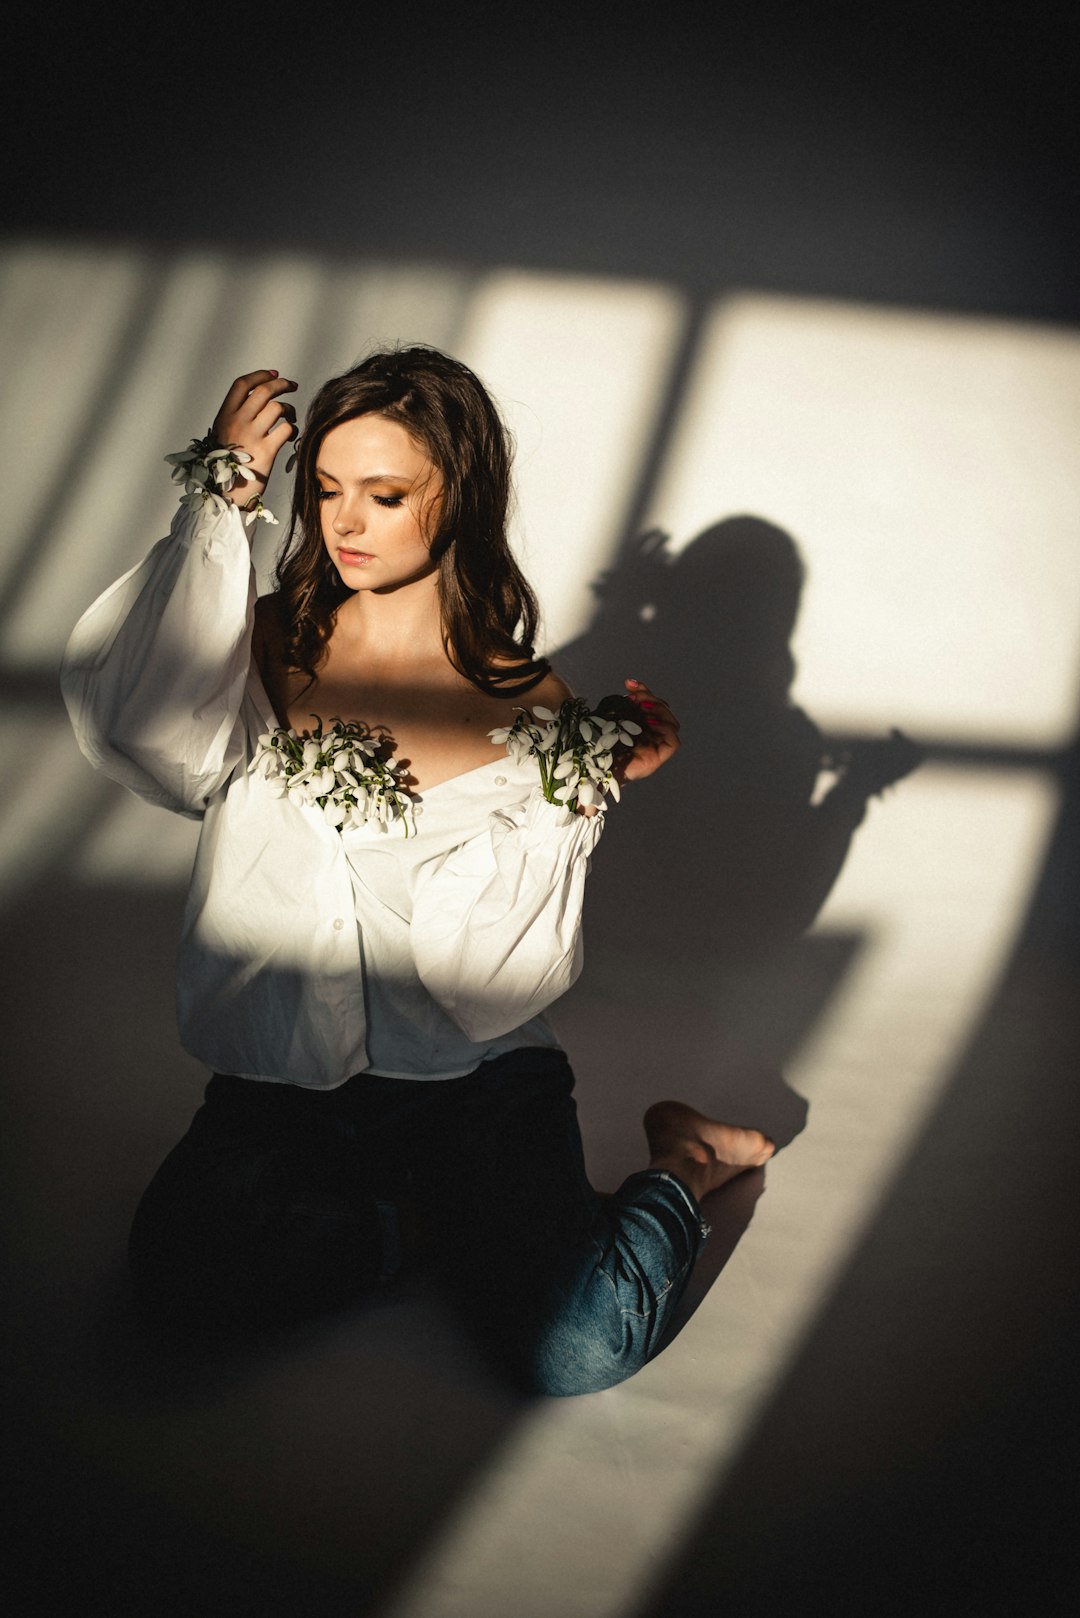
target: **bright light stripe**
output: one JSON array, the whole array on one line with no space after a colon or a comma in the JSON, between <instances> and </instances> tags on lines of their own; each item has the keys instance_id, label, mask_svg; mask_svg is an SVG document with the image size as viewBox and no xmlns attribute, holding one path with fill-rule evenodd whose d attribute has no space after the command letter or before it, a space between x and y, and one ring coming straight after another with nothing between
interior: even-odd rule
<instances>
[{"instance_id":1,"label":"bright light stripe","mask_svg":"<svg viewBox=\"0 0 1080 1618\"><path fill-rule=\"evenodd\" d=\"M570 640L587 625L593 609L589 582L609 563L663 391L684 317L683 300L659 285L500 271L480 284L458 352L496 392L518 442L515 475L519 510L514 532L520 557L544 607L544 642L549 648Z\"/></svg>"},{"instance_id":2,"label":"bright light stripe","mask_svg":"<svg viewBox=\"0 0 1080 1618\"><path fill-rule=\"evenodd\" d=\"M80 846L74 870L79 881L92 885L105 884L115 888L166 886L185 888L191 872L199 831L199 823L147 805L117 787L108 816Z\"/></svg>"},{"instance_id":3,"label":"bright light stripe","mask_svg":"<svg viewBox=\"0 0 1080 1618\"><path fill-rule=\"evenodd\" d=\"M10 902L52 868L60 865L75 882L116 888L185 887L191 871L198 832L197 822L148 806L118 786L95 777L76 745L67 717L58 707L45 713L28 707L7 712L0 723L0 748L5 758L27 760L27 768L8 770L0 819L0 902ZM89 798L93 808L91 827L87 831L85 809Z\"/></svg>"},{"instance_id":4,"label":"bright light stripe","mask_svg":"<svg viewBox=\"0 0 1080 1618\"><path fill-rule=\"evenodd\" d=\"M1080 460L1080 335L1067 330L753 295L718 306L707 330L681 430L654 502L651 522L671 533L676 550L719 518L746 511L790 530L810 568L797 642L799 698L818 720L839 728L906 726L923 735L1047 747L1066 744L1074 730L1080 669Z\"/></svg>"},{"instance_id":5,"label":"bright light stripe","mask_svg":"<svg viewBox=\"0 0 1080 1618\"><path fill-rule=\"evenodd\" d=\"M924 1126L1008 955L1056 809L1056 793L1042 776L926 768L870 816L826 913L825 924L866 931L869 945L786 1078L811 1101L810 1126L772 1169L750 1228L689 1326L659 1359L622 1387L585 1399L548 1402L516 1429L382 1618L501 1618L511 1605L517 1618L629 1618L663 1574L665 1558L706 1494L717 1486L805 1335Z\"/></svg>"},{"instance_id":6,"label":"bright light stripe","mask_svg":"<svg viewBox=\"0 0 1080 1618\"><path fill-rule=\"evenodd\" d=\"M7 901L53 866L63 863L71 848L71 838L81 830L83 818L76 808L88 791L96 795L98 785L88 775L89 767L78 751L65 716L54 712L46 716L26 708L5 712L0 720L0 748L8 761L0 820L0 901Z\"/></svg>"},{"instance_id":7,"label":"bright light stripe","mask_svg":"<svg viewBox=\"0 0 1080 1618\"><path fill-rule=\"evenodd\" d=\"M74 621L100 590L141 557L168 528L177 500L162 456L203 432L235 375L268 364L303 383L294 399L302 413L316 386L379 342L403 338L447 346L459 328L470 279L460 272L362 264L326 266L319 260L277 254L259 259L210 252L181 254L172 259L159 294L122 375L111 377L109 368L152 262L135 253L89 253L18 246L4 254L7 324L19 327L27 357L21 384L9 392L10 409L17 412L15 443L31 447L17 462L20 487L7 503L4 555L10 568L27 544L27 527L51 501L51 537L6 634L5 657L12 667L55 663ZM61 489L55 478L86 419L95 429L91 452ZM264 590L282 531L257 535L256 560ZM289 508L290 482L279 470L268 489L268 502L283 519ZM32 278L39 278L40 296L34 299Z\"/></svg>"},{"instance_id":8,"label":"bright light stripe","mask_svg":"<svg viewBox=\"0 0 1080 1618\"><path fill-rule=\"evenodd\" d=\"M0 588L19 558L22 535L61 503L66 492L57 485L69 448L101 396L117 344L121 338L147 266L143 257L130 251L45 248L21 242L0 250L0 351L4 356L4 387L0 394L0 440L4 445L8 470L4 493L4 535L0 553Z\"/></svg>"},{"instance_id":9,"label":"bright light stripe","mask_svg":"<svg viewBox=\"0 0 1080 1618\"><path fill-rule=\"evenodd\" d=\"M195 821L151 807L115 785L93 776L76 743L65 714L56 707L46 713L26 707L6 713L0 726L0 748L6 758L29 760L28 768L8 771L0 817L0 902L10 902L52 867L61 866L75 882L119 888L185 886L189 877L199 828ZM86 830L84 809L89 797L94 810L90 829Z\"/></svg>"},{"instance_id":10,"label":"bright light stripe","mask_svg":"<svg viewBox=\"0 0 1080 1618\"><path fill-rule=\"evenodd\" d=\"M228 262L216 254L190 254L179 259L168 274L147 331L102 430L95 452L59 500L54 550L40 567L9 635L7 654L12 663L27 665L58 656L77 615L110 579L134 563L167 528L175 507L175 493L162 460L166 448L182 448L190 437L203 433L229 382L239 372L253 367L266 347L280 352L286 330L302 326L304 308L317 294L317 275L301 283L292 265L268 267L248 277L242 297L230 277ZM29 401L41 418L47 414L47 398ZM207 352L207 335L217 329L213 354Z\"/></svg>"}]
</instances>

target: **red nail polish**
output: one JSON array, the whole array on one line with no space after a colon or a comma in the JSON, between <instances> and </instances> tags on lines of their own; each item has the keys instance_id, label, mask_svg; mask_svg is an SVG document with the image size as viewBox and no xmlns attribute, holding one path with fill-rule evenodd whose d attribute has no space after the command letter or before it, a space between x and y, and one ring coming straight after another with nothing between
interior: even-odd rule
<instances>
[{"instance_id":1,"label":"red nail polish","mask_svg":"<svg viewBox=\"0 0 1080 1618\"><path fill-rule=\"evenodd\" d=\"M270 375L274 378L278 378L279 374L278 370L271 370Z\"/></svg>"}]
</instances>

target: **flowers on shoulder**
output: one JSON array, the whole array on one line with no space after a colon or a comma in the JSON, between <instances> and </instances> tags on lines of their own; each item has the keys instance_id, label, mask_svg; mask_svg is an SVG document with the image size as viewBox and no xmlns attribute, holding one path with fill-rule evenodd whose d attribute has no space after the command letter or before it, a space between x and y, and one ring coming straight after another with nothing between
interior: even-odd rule
<instances>
[{"instance_id":1,"label":"flowers on shoulder","mask_svg":"<svg viewBox=\"0 0 1080 1618\"><path fill-rule=\"evenodd\" d=\"M327 729L315 714L315 729L299 733L281 727L260 736L253 766L270 781L278 784L279 794L306 805L319 807L327 824L341 831L372 824L384 832L400 822L407 837L412 823L412 801L396 780L402 766L385 757L385 740L361 723L337 720Z\"/></svg>"},{"instance_id":2,"label":"flowers on shoulder","mask_svg":"<svg viewBox=\"0 0 1080 1618\"><path fill-rule=\"evenodd\" d=\"M240 482L253 483L256 476L246 467L253 457L235 445L220 446L209 432L203 439L192 439L186 451L167 455L163 458L172 466L172 481L185 487L180 504L196 507L208 501L224 501L224 495ZM257 490L242 509L244 525L250 527L257 519L276 526L278 520L264 503Z\"/></svg>"},{"instance_id":3,"label":"flowers on shoulder","mask_svg":"<svg viewBox=\"0 0 1080 1618\"><path fill-rule=\"evenodd\" d=\"M594 711L584 698L567 698L556 713L543 706L519 710L512 725L488 732L494 745L503 745L515 763L531 756L537 760L544 799L573 811L584 807L601 807L608 791L617 800L621 794L614 767L620 753L633 747L643 728L632 716L637 710L627 697L614 695L603 698Z\"/></svg>"}]
</instances>

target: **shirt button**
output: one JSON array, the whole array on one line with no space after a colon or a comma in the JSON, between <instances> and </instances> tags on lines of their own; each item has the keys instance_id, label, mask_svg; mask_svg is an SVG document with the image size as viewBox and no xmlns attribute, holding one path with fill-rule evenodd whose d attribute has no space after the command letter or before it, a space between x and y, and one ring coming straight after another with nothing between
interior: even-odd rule
<instances>
[{"instance_id":1,"label":"shirt button","mask_svg":"<svg viewBox=\"0 0 1080 1618\"><path fill-rule=\"evenodd\" d=\"M333 926L336 931L342 930L345 924L343 918L339 917L334 919Z\"/></svg>"},{"instance_id":2,"label":"shirt button","mask_svg":"<svg viewBox=\"0 0 1080 1618\"><path fill-rule=\"evenodd\" d=\"M507 778L503 775L500 774L494 778L494 784L501 787L507 785Z\"/></svg>"}]
</instances>

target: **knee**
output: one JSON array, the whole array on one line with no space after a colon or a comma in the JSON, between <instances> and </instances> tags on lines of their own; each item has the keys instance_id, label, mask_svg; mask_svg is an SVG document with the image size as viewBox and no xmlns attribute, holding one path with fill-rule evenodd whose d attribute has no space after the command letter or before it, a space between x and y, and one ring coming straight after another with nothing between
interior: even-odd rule
<instances>
[{"instance_id":1,"label":"knee","mask_svg":"<svg viewBox=\"0 0 1080 1618\"><path fill-rule=\"evenodd\" d=\"M537 1333L520 1359L521 1369L520 1379L525 1391L534 1396L569 1397L602 1391L626 1380L638 1371L650 1356L645 1323L619 1312L601 1324L597 1322L556 1321Z\"/></svg>"}]
</instances>

